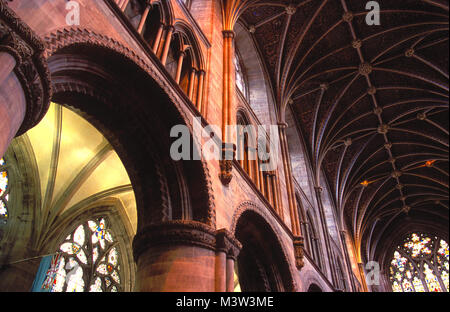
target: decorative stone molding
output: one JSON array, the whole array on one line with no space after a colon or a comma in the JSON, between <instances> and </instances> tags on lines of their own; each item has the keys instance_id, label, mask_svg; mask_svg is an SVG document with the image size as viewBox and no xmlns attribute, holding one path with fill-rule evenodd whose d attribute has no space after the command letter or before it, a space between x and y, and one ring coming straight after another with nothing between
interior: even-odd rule
<instances>
[{"instance_id":1,"label":"decorative stone molding","mask_svg":"<svg viewBox=\"0 0 450 312\"><path fill-rule=\"evenodd\" d=\"M360 39L356 39L352 41L352 47L356 49L357 49L361 48L362 44L362 41Z\"/></svg>"},{"instance_id":2,"label":"decorative stone molding","mask_svg":"<svg viewBox=\"0 0 450 312\"><path fill-rule=\"evenodd\" d=\"M10 54L14 57L16 64L14 71L20 82L24 92L27 106L25 116L21 126L17 132L17 136L21 135L36 125L43 118L47 111L49 106L51 97L50 76L46 61L44 57L44 45L40 38L8 7L4 0L0 0L0 52L5 52Z\"/></svg>"},{"instance_id":3,"label":"decorative stone molding","mask_svg":"<svg viewBox=\"0 0 450 312\"><path fill-rule=\"evenodd\" d=\"M353 13L349 11L348 11L344 13L342 18L343 20L344 21L348 23L350 23L353 19Z\"/></svg>"},{"instance_id":4,"label":"decorative stone molding","mask_svg":"<svg viewBox=\"0 0 450 312\"><path fill-rule=\"evenodd\" d=\"M231 30L224 30L222 31L223 37L224 38L229 38L234 39L235 37L235 32Z\"/></svg>"},{"instance_id":5,"label":"decorative stone molding","mask_svg":"<svg viewBox=\"0 0 450 312\"><path fill-rule=\"evenodd\" d=\"M373 95L376 94L377 89L376 88L375 86L370 86L372 87L369 87L367 92L368 92L369 95Z\"/></svg>"},{"instance_id":6,"label":"decorative stone molding","mask_svg":"<svg viewBox=\"0 0 450 312\"><path fill-rule=\"evenodd\" d=\"M286 7L285 10L287 15L291 15L295 14L296 10L296 7L294 5L290 5Z\"/></svg>"},{"instance_id":7,"label":"decorative stone molding","mask_svg":"<svg viewBox=\"0 0 450 312\"><path fill-rule=\"evenodd\" d=\"M377 132L380 134L386 134L389 130L389 125L385 124L382 124L378 127Z\"/></svg>"},{"instance_id":8,"label":"decorative stone molding","mask_svg":"<svg viewBox=\"0 0 450 312\"><path fill-rule=\"evenodd\" d=\"M415 52L416 51L412 48L410 48L405 51L405 56L408 57L408 58L413 56Z\"/></svg>"},{"instance_id":9,"label":"decorative stone molding","mask_svg":"<svg viewBox=\"0 0 450 312\"><path fill-rule=\"evenodd\" d=\"M219 177L222 183L226 186L228 186L231 181L233 176L232 177L233 160L235 159L236 151L236 145L232 144L232 145L224 143L222 146L222 159L219 161L220 169ZM232 155L232 159L230 159L231 157Z\"/></svg>"},{"instance_id":10,"label":"decorative stone molding","mask_svg":"<svg viewBox=\"0 0 450 312\"><path fill-rule=\"evenodd\" d=\"M222 229L217 231L206 224L197 221L185 220L172 220L147 226L139 230L133 241L133 253L136 262L141 254L150 248L157 247L166 247L178 245L195 246L211 250L216 252L221 251L226 253L228 258L236 259L242 246L233 236L229 231Z\"/></svg>"},{"instance_id":11,"label":"decorative stone molding","mask_svg":"<svg viewBox=\"0 0 450 312\"><path fill-rule=\"evenodd\" d=\"M221 251L226 253L228 258L232 259L236 261L240 251L242 247L241 243L227 230L225 229L221 229L216 232L216 251Z\"/></svg>"},{"instance_id":12,"label":"decorative stone molding","mask_svg":"<svg viewBox=\"0 0 450 312\"><path fill-rule=\"evenodd\" d=\"M361 63L359 67L359 73L362 75L366 76L370 74L372 72L373 68L371 64L369 63Z\"/></svg>"},{"instance_id":13,"label":"decorative stone molding","mask_svg":"<svg viewBox=\"0 0 450 312\"><path fill-rule=\"evenodd\" d=\"M294 237L293 241L295 258L296 260L296 266L298 270L301 270L303 268L304 264L304 250L305 246L304 245L304 241L303 237Z\"/></svg>"}]
</instances>

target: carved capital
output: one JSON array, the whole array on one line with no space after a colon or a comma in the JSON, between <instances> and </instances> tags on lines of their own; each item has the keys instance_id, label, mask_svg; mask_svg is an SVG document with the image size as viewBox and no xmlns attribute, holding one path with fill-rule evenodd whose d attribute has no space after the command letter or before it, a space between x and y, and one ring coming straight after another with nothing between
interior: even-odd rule
<instances>
[{"instance_id":1,"label":"carved capital","mask_svg":"<svg viewBox=\"0 0 450 312\"><path fill-rule=\"evenodd\" d=\"M217 252L225 252L228 258L236 259L242 247L239 241L226 229L216 230L205 224L197 221L185 220L173 220L147 226L138 232L133 241L133 252L136 262L141 254L151 248L155 248L178 245L191 246L195 246L211 250Z\"/></svg>"},{"instance_id":2,"label":"carved capital","mask_svg":"<svg viewBox=\"0 0 450 312\"><path fill-rule=\"evenodd\" d=\"M293 241L295 258L296 262L296 266L299 270L303 268L304 264L304 241L303 237L294 237Z\"/></svg>"},{"instance_id":3,"label":"carved capital","mask_svg":"<svg viewBox=\"0 0 450 312\"><path fill-rule=\"evenodd\" d=\"M240 251L242 249L242 245L241 244L230 232L225 229L221 229L216 232L216 251L221 252L225 252L228 258L232 259L236 261Z\"/></svg>"},{"instance_id":4,"label":"carved capital","mask_svg":"<svg viewBox=\"0 0 450 312\"><path fill-rule=\"evenodd\" d=\"M41 40L7 5L3 0L0 0L0 52L4 52L9 54L15 58L16 64L14 72L19 80L23 89L26 101L27 107L25 116L17 135L21 135L36 125L44 116L49 106L51 95L51 90L50 75L44 55L45 46Z\"/></svg>"},{"instance_id":5,"label":"carved capital","mask_svg":"<svg viewBox=\"0 0 450 312\"><path fill-rule=\"evenodd\" d=\"M224 38L229 38L234 39L235 37L235 32L231 30L224 30L222 31L223 37Z\"/></svg>"},{"instance_id":6,"label":"carved capital","mask_svg":"<svg viewBox=\"0 0 450 312\"><path fill-rule=\"evenodd\" d=\"M222 158L219 163L220 166L220 170L219 177L222 183L223 184L227 186L231 182L232 178L232 175L233 161L235 158L236 150L236 146L237 145L224 143L222 146Z\"/></svg>"},{"instance_id":7,"label":"carved capital","mask_svg":"<svg viewBox=\"0 0 450 312\"><path fill-rule=\"evenodd\" d=\"M151 248L162 246L184 245L187 246L196 246L212 250L216 250L216 243L215 230L203 223L197 221L181 220L177 220L175 221L168 221L156 224L152 224L141 229L136 235L133 242L133 249L134 259L137 261L140 255Z\"/></svg>"}]
</instances>

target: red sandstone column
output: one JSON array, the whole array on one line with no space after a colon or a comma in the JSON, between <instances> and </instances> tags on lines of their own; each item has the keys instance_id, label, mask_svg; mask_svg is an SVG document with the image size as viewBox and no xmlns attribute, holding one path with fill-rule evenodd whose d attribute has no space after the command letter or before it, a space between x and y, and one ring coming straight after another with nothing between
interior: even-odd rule
<instances>
[{"instance_id":1,"label":"red sandstone column","mask_svg":"<svg viewBox=\"0 0 450 312\"><path fill-rule=\"evenodd\" d=\"M161 40L162 35L164 28L164 24L161 24L159 28L156 36L153 45L152 49L155 54L157 53Z\"/></svg>"},{"instance_id":2,"label":"red sandstone column","mask_svg":"<svg viewBox=\"0 0 450 312\"><path fill-rule=\"evenodd\" d=\"M226 291L229 292L233 292L234 290L234 269L235 259L231 257L228 257L226 263Z\"/></svg>"},{"instance_id":3,"label":"red sandstone column","mask_svg":"<svg viewBox=\"0 0 450 312\"><path fill-rule=\"evenodd\" d=\"M142 34L142 31L145 24L146 20L151 8L152 4L152 0L147 0L146 3L146 7L142 15L139 25L137 29L138 33Z\"/></svg>"},{"instance_id":4,"label":"red sandstone column","mask_svg":"<svg viewBox=\"0 0 450 312\"><path fill-rule=\"evenodd\" d=\"M179 84L181 76L181 74L183 63L184 58L186 53L184 51L180 51L179 57L177 65L177 70L175 80L177 84Z\"/></svg>"},{"instance_id":5,"label":"red sandstone column","mask_svg":"<svg viewBox=\"0 0 450 312\"><path fill-rule=\"evenodd\" d=\"M202 101L203 103L203 95L204 81L205 71L203 70L199 70L198 76L199 76L198 80L197 101L196 105L198 110L201 114L203 114L202 109L203 111Z\"/></svg>"},{"instance_id":6,"label":"red sandstone column","mask_svg":"<svg viewBox=\"0 0 450 312\"><path fill-rule=\"evenodd\" d=\"M133 243L134 257L137 265L136 280L136 290L144 292L201 292L226 291L226 258L228 254L237 254L242 246L227 231L223 230L218 231L202 223L196 221L178 220L149 225L140 230L136 236Z\"/></svg>"},{"instance_id":7,"label":"red sandstone column","mask_svg":"<svg viewBox=\"0 0 450 312\"><path fill-rule=\"evenodd\" d=\"M161 62L164 66L165 65L170 47L172 36L174 29L174 27L172 26L168 26L168 27L164 44L164 46L161 57Z\"/></svg>"},{"instance_id":8,"label":"red sandstone column","mask_svg":"<svg viewBox=\"0 0 450 312\"><path fill-rule=\"evenodd\" d=\"M14 138L24 119L26 107L26 102L23 90L17 76L13 71L16 65L15 59L9 54L4 52L0 52L0 131L0 158L3 156L12 139Z\"/></svg>"},{"instance_id":9,"label":"red sandstone column","mask_svg":"<svg viewBox=\"0 0 450 312\"><path fill-rule=\"evenodd\" d=\"M226 291L227 281L227 259L225 251L221 250L218 250L216 254L216 270L215 287L215 291L218 292L224 292Z\"/></svg>"},{"instance_id":10,"label":"red sandstone column","mask_svg":"<svg viewBox=\"0 0 450 312\"><path fill-rule=\"evenodd\" d=\"M44 46L42 42L25 23L20 20L4 1L0 1L0 107L0 157L2 157L14 137L23 133L34 126L44 115L48 108L50 96L50 80L46 62L43 56Z\"/></svg>"}]
</instances>

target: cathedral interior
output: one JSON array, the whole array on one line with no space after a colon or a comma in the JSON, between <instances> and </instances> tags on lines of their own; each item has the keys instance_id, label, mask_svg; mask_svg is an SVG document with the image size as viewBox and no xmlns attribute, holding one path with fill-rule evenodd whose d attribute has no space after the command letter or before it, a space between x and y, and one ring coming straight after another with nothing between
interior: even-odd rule
<instances>
[{"instance_id":1,"label":"cathedral interior","mask_svg":"<svg viewBox=\"0 0 450 312\"><path fill-rule=\"evenodd\" d=\"M449 5L448 0L111 0L0 0L0 292L449 292L449 198L448 191L449 83Z\"/></svg>"}]
</instances>

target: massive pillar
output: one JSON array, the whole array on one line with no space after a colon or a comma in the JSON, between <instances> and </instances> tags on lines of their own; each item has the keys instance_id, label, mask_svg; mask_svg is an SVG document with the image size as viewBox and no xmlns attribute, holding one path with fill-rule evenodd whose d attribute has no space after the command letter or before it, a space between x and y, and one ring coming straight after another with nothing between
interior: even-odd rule
<instances>
[{"instance_id":1,"label":"massive pillar","mask_svg":"<svg viewBox=\"0 0 450 312\"><path fill-rule=\"evenodd\" d=\"M202 223L194 221L179 221L165 222L148 226L137 233L133 245L134 255L137 266L136 281L136 290L145 292L149 291L162 292L202 292L225 291L230 289L229 285L231 265L240 250L240 243L225 230L216 230Z\"/></svg>"},{"instance_id":2,"label":"massive pillar","mask_svg":"<svg viewBox=\"0 0 450 312\"><path fill-rule=\"evenodd\" d=\"M45 60L43 56L44 46L40 39L28 26L23 23L7 5L4 0L0 0L0 158L3 156L11 141L16 136L22 134L37 124L47 111L50 98L50 78Z\"/></svg>"}]
</instances>

